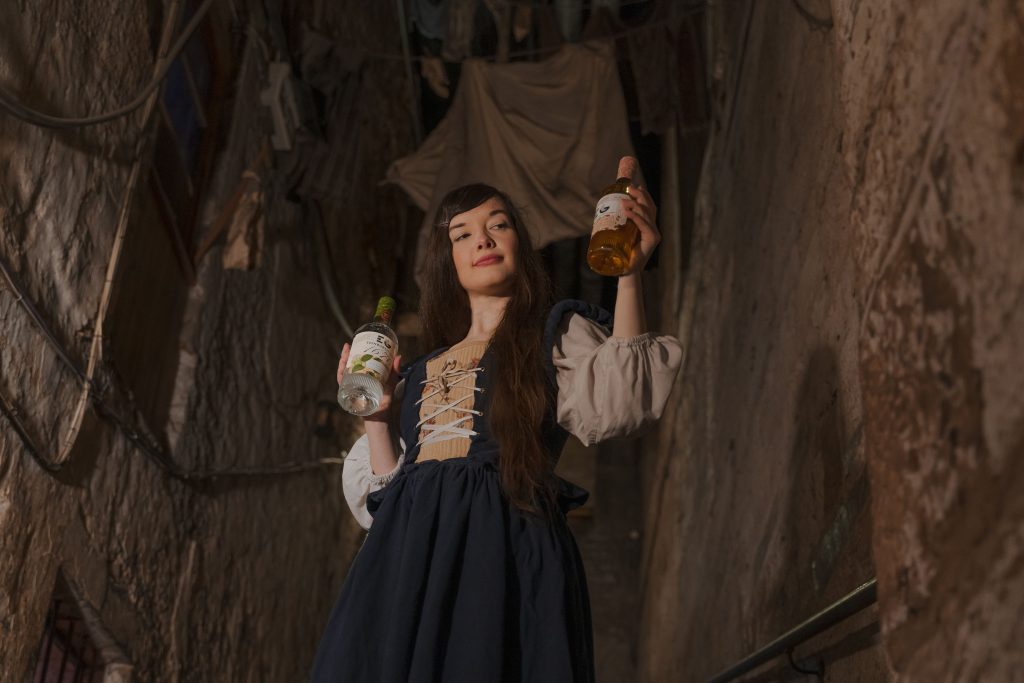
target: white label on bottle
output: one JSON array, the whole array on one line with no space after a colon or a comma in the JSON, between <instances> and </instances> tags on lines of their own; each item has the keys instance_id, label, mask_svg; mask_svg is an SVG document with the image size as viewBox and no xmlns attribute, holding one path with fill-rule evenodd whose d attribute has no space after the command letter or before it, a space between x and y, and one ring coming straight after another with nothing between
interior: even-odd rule
<instances>
[{"instance_id":1,"label":"white label on bottle","mask_svg":"<svg viewBox=\"0 0 1024 683\"><path fill-rule=\"evenodd\" d=\"M395 343L387 336L374 332L363 332L356 335L352 343L346 367L346 373L362 374L374 377L383 384L387 379L392 366L395 350Z\"/></svg>"},{"instance_id":2,"label":"white label on bottle","mask_svg":"<svg viewBox=\"0 0 1024 683\"><path fill-rule=\"evenodd\" d=\"M619 228L628 221L623 206L623 200L629 199L629 195L622 193L611 193L601 197L596 206L592 233L596 233L603 230Z\"/></svg>"}]
</instances>

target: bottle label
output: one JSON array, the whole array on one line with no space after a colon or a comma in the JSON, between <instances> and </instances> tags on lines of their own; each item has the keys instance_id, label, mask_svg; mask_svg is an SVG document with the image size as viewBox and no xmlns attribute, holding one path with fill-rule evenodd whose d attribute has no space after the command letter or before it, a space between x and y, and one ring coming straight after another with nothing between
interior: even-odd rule
<instances>
[{"instance_id":1,"label":"bottle label","mask_svg":"<svg viewBox=\"0 0 1024 683\"><path fill-rule=\"evenodd\" d=\"M620 228L628 221L624 210L623 201L629 198L628 194L620 193L611 193L601 197L597 204L594 218L592 234L604 230Z\"/></svg>"},{"instance_id":2,"label":"bottle label","mask_svg":"<svg viewBox=\"0 0 1024 683\"><path fill-rule=\"evenodd\" d=\"M346 367L346 373L361 374L373 377L384 384L388 377L393 363L395 350L393 341L386 336L375 332L370 331L357 334L353 340Z\"/></svg>"}]
</instances>

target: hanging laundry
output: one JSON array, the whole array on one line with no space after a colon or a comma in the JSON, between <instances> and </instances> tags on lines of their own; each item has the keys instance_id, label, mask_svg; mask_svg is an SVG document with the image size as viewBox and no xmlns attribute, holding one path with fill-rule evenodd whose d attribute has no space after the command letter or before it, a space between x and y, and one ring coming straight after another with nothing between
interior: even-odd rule
<instances>
[{"instance_id":1,"label":"hanging laundry","mask_svg":"<svg viewBox=\"0 0 1024 683\"><path fill-rule=\"evenodd\" d=\"M357 130L366 105L361 95L363 79L361 73L365 52L332 40L305 25L300 25L299 70L302 80L321 94L317 130L300 129L295 135L294 148L290 154L279 157L275 163L282 188L298 197L320 201L344 197L348 180L356 173L362 137L352 132Z\"/></svg>"},{"instance_id":2,"label":"hanging laundry","mask_svg":"<svg viewBox=\"0 0 1024 683\"><path fill-rule=\"evenodd\" d=\"M401 186L426 215L419 239L416 274L419 279L426 237L439 201L450 189L472 182L487 182L509 193L523 211L534 247L540 248L556 240L584 235L591 229L595 193L614 179L619 157L634 154L612 47L605 43L566 46L547 61L490 64L478 59L466 60L449 113L415 153L391 164L386 180Z\"/></svg>"},{"instance_id":3,"label":"hanging laundry","mask_svg":"<svg viewBox=\"0 0 1024 683\"><path fill-rule=\"evenodd\" d=\"M450 95L450 83L444 63L439 57L425 56L420 58L420 75L427 83L429 88L439 97L443 99L448 99Z\"/></svg>"},{"instance_id":4,"label":"hanging laundry","mask_svg":"<svg viewBox=\"0 0 1024 683\"><path fill-rule=\"evenodd\" d=\"M668 0L659 0L646 28L628 33L629 57L643 133L664 133L667 128L675 124L681 101L681 76L679 69L678 43L680 34L680 26L686 17Z\"/></svg>"},{"instance_id":5,"label":"hanging laundry","mask_svg":"<svg viewBox=\"0 0 1024 683\"><path fill-rule=\"evenodd\" d=\"M559 20L554 8L549 5L535 7L536 18L534 23L536 34L534 41L534 48L537 52L538 59L544 59L558 50L565 41L560 27Z\"/></svg>"},{"instance_id":6,"label":"hanging laundry","mask_svg":"<svg viewBox=\"0 0 1024 683\"><path fill-rule=\"evenodd\" d=\"M618 19L608 7L596 7L591 13L583 29L582 36L583 40L587 41L613 37L618 33L622 31L622 26Z\"/></svg>"},{"instance_id":7,"label":"hanging laundry","mask_svg":"<svg viewBox=\"0 0 1024 683\"><path fill-rule=\"evenodd\" d=\"M512 23L512 30L514 41L518 43L522 42L530 33L532 28L533 10L532 6L526 5L515 5Z\"/></svg>"},{"instance_id":8,"label":"hanging laundry","mask_svg":"<svg viewBox=\"0 0 1024 683\"><path fill-rule=\"evenodd\" d=\"M496 28L498 40L495 56L497 62L509 62L512 14L512 8L507 0L483 0L491 14Z\"/></svg>"},{"instance_id":9,"label":"hanging laundry","mask_svg":"<svg viewBox=\"0 0 1024 683\"><path fill-rule=\"evenodd\" d=\"M472 49L474 34L475 17L479 0L447 0L448 6L448 17L447 32L441 54L442 58L448 61L460 61L472 56Z\"/></svg>"},{"instance_id":10,"label":"hanging laundry","mask_svg":"<svg viewBox=\"0 0 1024 683\"><path fill-rule=\"evenodd\" d=\"M418 33L426 38L444 41L447 36L449 20L448 6L451 0L413 0L410 9L409 22L414 25Z\"/></svg>"},{"instance_id":11,"label":"hanging laundry","mask_svg":"<svg viewBox=\"0 0 1024 683\"><path fill-rule=\"evenodd\" d=\"M583 18L583 0L554 0L554 9L557 16L561 34L568 42L575 42L579 39Z\"/></svg>"},{"instance_id":12,"label":"hanging laundry","mask_svg":"<svg viewBox=\"0 0 1024 683\"><path fill-rule=\"evenodd\" d=\"M298 71L305 83L329 97L333 96L342 84L339 74L347 75L359 71L366 56L365 51L355 46L344 44L333 40L304 23L300 25L300 36L298 46Z\"/></svg>"}]
</instances>

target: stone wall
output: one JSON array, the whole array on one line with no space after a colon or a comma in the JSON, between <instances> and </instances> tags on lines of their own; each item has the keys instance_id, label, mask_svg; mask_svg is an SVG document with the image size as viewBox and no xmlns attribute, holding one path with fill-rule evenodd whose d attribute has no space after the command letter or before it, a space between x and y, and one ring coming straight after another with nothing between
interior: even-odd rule
<instances>
[{"instance_id":1,"label":"stone wall","mask_svg":"<svg viewBox=\"0 0 1024 683\"><path fill-rule=\"evenodd\" d=\"M339 466L332 465L293 475L227 476L188 482L170 476L107 422L89 413L68 467L52 477L32 459L6 419L0 417L0 625L0 680L21 680L33 666L58 570L80 590L134 667L134 680L301 680L308 671L321 630L361 536L341 497ZM343 335L325 306L301 212L284 197L285 186L268 173L266 247L261 266L251 271L224 270L217 246L199 263L182 321L176 327L178 358L155 356L154 363L171 362L175 382L168 424L150 425L176 466L186 470L261 468L334 457L351 441L355 422L336 418L337 436L326 440L312 436L317 400L334 401L336 360ZM84 363L131 168L139 116L84 130L55 132L21 124L5 115L0 116L0 250L75 360ZM145 1L50 0L0 3L0 84L37 108L70 113L107 111L139 91L152 73L151 15L161 4ZM49 457L53 456L67 430L79 388L6 286L0 286L0 391L14 402ZM233 85L233 115L203 216L204 227L214 219L262 144L264 123L257 115L258 70ZM349 12L347 46L399 51L390 10ZM363 118L355 131L366 150L410 146L407 120ZM368 156L350 191L362 226L382 211L370 197L388 159ZM376 65L369 96L397 108L402 93L386 85L402 77L399 63ZM128 227L129 238L161 228L135 217ZM359 281L371 278L366 265L349 266L340 276ZM368 303L348 300L346 313L356 321ZM123 291L135 283L121 279L116 286Z\"/></svg>"},{"instance_id":2,"label":"stone wall","mask_svg":"<svg viewBox=\"0 0 1024 683\"><path fill-rule=\"evenodd\" d=\"M797 650L797 658L823 657L831 680L1014 680L1021 666L1019 613L1024 605L1024 512L1017 492L1024 483L1024 367L1011 351L1024 340L1021 143L1024 99L1024 15L1015 2L933 3L804 0L791 3L715 3L708 15L714 123L701 182L694 235L681 249L686 262L663 263L666 292L681 292L664 300L663 320L676 320L687 350L683 370L653 458L645 462L647 508L640 657L641 680L704 680L877 574L880 605ZM680 236L667 234L663 252L671 255Z\"/></svg>"}]
</instances>

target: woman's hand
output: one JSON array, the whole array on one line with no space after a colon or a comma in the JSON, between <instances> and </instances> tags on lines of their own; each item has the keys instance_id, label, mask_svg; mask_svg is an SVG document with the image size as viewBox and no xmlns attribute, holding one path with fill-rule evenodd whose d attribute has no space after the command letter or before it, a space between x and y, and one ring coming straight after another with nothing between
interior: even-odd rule
<instances>
[{"instance_id":1,"label":"woman's hand","mask_svg":"<svg viewBox=\"0 0 1024 683\"><path fill-rule=\"evenodd\" d=\"M399 380L399 370L401 362L401 355L396 355L393 361L392 369L383 387L384 393L378 411L363 418L365 422L389 422L391 405L394 392ZM347 342L343 347L337 371L337 380L340 387L342 381L350 352L350 346Z\"/></svg>"},{"instance_id":2,"label":"woman's hand","mask_svg":"<svg viewBox=\"0 0 1024 683\"><path fill-rule=\"evenodd\" d=\"M628 270L623 276L636 274L641 272L655 249L660 242L661 236L656 224L657 208L649 193L645 189L630 182L628 190L631 199L623 202L626 215L637 225L639 232L639 243L633 250ZM638 163L635 157L622 157L619 163L617 178L634 178Z\"/></svg>"}]
</instances>

